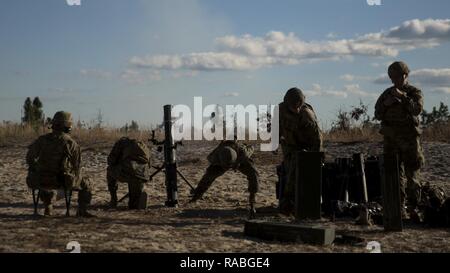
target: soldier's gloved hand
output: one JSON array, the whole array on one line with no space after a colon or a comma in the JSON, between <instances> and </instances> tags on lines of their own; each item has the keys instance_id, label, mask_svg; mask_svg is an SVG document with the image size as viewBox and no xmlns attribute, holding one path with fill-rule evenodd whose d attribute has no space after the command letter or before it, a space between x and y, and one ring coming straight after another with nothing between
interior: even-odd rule
<instances>
[{"instance_id":1,"label":"soldier's gloved hand","mask_svg":"<svg viewBox=\"0 0 450 273\"><path fill-rule=\"evenodd\" d=\"M396 97L397 98L402 99L400 98L406 97L406 93L403 91L397 88L395 88L392 93L392 95Z\"/></svg>"}]
</instances>

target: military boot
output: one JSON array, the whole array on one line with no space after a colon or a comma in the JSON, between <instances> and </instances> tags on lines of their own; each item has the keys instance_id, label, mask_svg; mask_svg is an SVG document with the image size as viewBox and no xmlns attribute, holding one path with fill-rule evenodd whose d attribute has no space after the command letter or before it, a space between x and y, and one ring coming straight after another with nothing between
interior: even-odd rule
<instances>
[{"instance_id":1,"label":"military boot","mask_svg":"<svg viewBox=\"0 0 450 273\"><path fill-rule=\"evenodd\" d=\"M109 203L109 207L112 208L117 208L118 200L117 196L117 192L113 191L110 192L111 198Z\"/></svg>"},{"instance_id":2,"label":"military boot","mask_svg":"<svg viewBox=\"0 0 450 273\"><path fill-rule=\"evenodd\" d=\"M283 198L280 203L279 209L281 214L285 215L286 216L293 216L295 211L295 209L293 201L286 198Z\"/></svg>"},{"instance_id":3,"label":"military boot","mask_svg":"<svg viewBox=\"0 0 450 273\"><path fill-rule=\"evenodd\" d=\"M87 208L83 206L79 206L77 210L77 212L76 216L79 217L89 218L96 217L95 215L91 214L87 211Z\"/></svg>"},{"instance_id":4,"label":"military boot","mask_svg":"<svg viewBox=\"0 0 450 273\"><path fill-rule=\"evenodd\" d=\"M139 200L138 207L139 210L143 210L147 209L147 200L148 196L146 192L144 191L143 191L140 196Z\"/></svg>"}]
</instances>

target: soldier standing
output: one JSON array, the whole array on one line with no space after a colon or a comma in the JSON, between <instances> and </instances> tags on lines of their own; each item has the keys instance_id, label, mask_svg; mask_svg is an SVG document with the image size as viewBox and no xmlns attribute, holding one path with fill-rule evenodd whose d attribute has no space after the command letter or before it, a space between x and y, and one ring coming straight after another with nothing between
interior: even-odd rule
<instances>
[{"instance_id":1,"label":"soldier standing","mask_svg":"<svg viewBox=\"0 0 450 273\"><path fill-rule=\"evenodd\" d=\"M399 158L400 168L401 198L403 213L403 217L407 217L407 211L404 209L407 204L409 215L416 215L416 209L420 200L421 184L419 180L420 170L424 163L424 158L420 140L421 130L419 126L419 116L423 110L423 96L421 90L413 86L408 83L409 67L403 62L395 62L388 67L388 73L393 85L381 94L375 106L375 118L381 121L381 128L380 132L384 137L384 155L390 155L398 154Z\"/></svg>"},{"instance_id":2,"label":"soldier standing","mask_svg":"<svg viewBox=\"0 0 450 273\"><path fill-rule=\"evenodd\" d=\"M295 198L295 172L296 168L295 163L295 153L301 151L314 151L319 152L322 148L322 136L315 113L311 105L305 103L305 97L302 91L297 88L290 88L287 92L282 103L279 104L280 122L280 139L283 155L283 166L287 177L287 181L280 201L280 209L282 213L289 214L293 213Z\"/></svg>"},{"instance_id":3,"label":"soldier standing","mask_svg":"<svg viewBox=\"0 0 450 273\"><path fill-rule=\"evenodd\" d=\"M248 181L250 212L252 216L256 213L255 206L256 198L256 194L259 188L259 176L251 157L254 151L252 147L239 143L235 140L226 140L228 141L223 141L209 154L207 158L210 164L196 188L193 192L193 196L190 202L195 202L202 197L215 180L227 171L231 169L238 170L246 176Z\"/></svg>"},{"instance_id":4,"label":"soldier standing","mask_svg":"<svg viewBox=\"0 0 450 273\"><path fill-rule=\"evenodd\" d=\"M69 134L72 127L72 119L71 114L67 112L59 111L54 116L51 122L53 132L39 137L34 143L30 145L26 157L26 161L29 167L27 182L28 186L33 189L40 189L40 196L45 206L45 210L44 215L51 216L53 211L52 201L55 199L55 190L63 188L66 190L74 190L78 191L78 205L77 216L84 217L89 217L94 216L87 212L87 208L91 201L92 197L91 191L93 186L88 178L81 175L81 153L79 145L73 140Z\"/></svg>"},{"instance_id":5,"label":"soldier standing","mask_svg":"<svg viewBox=\"0 0 450 273\"><path fill-rule=\"evenodd\" d=\"M113 208L117 207L117 199L118 181L128 183L129 194L128 192L129 201L128 205L129 209L145 209L147 205L147 195L144 190L144 183L148 181L150 177L151 160L149 147L144 142L134 139L123 137L115 143L108 157L107 180L108 187L111 197L110 206Z\"/></svg>"}]
</instances>

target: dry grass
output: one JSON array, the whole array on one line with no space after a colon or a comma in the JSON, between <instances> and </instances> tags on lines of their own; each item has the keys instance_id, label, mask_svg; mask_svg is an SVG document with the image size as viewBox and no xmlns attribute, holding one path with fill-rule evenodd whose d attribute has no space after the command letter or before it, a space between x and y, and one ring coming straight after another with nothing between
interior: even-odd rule
<instances>
[{"instance_id":1,"label":"dry grass","mask_svg":"<svg viewBox=\"0 0 450 273\"><path fill-rule=\"evenodd\" d=\"M377 142L382 140L382 136L379 132L379 128L375 127L365 127L367 128L356 127L349 130L334 130L328 131L324 133L324 141L345 143L358 142ZM423 129L422 140L430 142L450 142L450 121L447 121L431 125Z\"/></svg>"},{"instance_id":2,"label":"dry grass","mask_svg":"<svg viewBox=\"0 0 450 273\"><path fill-rule=\"evenodd\" d=\"M75 128L71 134L81 145L92 145L105 144L109 145L113 143L121 137L128 136L143 140L148 140L151 135L150 131L146 130L135 131L127 133L116 128L97 128L91 129L79 128ZM4 123L0 125L0 146L6 146L21 143L26 143L31 141L40 135L50 132L50 128L44 127L32 128L34 127L18 124ZM382 140L382 136L378 132L379 129L375 127L368 127L364 128L357 127L346 130L332 130L324 132L324 141L345 143L360 142L377 142ZM450 121L445 122L432 125L424 129L422 138L424 141L437 142L449 142L450 138ZM157 133L157 138L162 139L163 137L161 133Z\"/></svg>"},{"instance_id":3,"label":"dry grass","mask_svg":"<svg viewBox=\"0 0 450 273\"><path fill-rule=\"evenodd\" d=\"M444 122L438 123L430 126L423 131L423 139L427 141L446 142L450 142L450 120L446 122Z\"/></svg>"},{"instance_id":4,"label":"dry grass","mask_svg":"<svg viewBox=\"0 0 450 273\"><path fill-rule=\"evenodd\" d=\"M123 136L128 136L142 140L148 140L151 136L151 132L146 130L138 131L125 132L115 128L96 128L92 129L78 128L74 128L71 133L75 140L85 146L106 144L109 145L113 143ZM34 128L30 126L17 124L2 124L0 127L0 146L7 146L22 143L28 143L41 135L51 132L51 130L46 127L40 127ZM155 136L158 138L162 137L160 133Z\"/></svg>"},{"instance_id":5,"label":"dry grass","mask_svg":"<svg viewBox=\"0 0 450 273\"><path fill-rule=\"evenodd\" d=\"M324 133L324 141L335 142L349 143L354 142L377 142L382 140L382 135L379 134L378 129L373 127L367 128L352 128L348 130L331 130Z\"/></svg>"}]
</instances>

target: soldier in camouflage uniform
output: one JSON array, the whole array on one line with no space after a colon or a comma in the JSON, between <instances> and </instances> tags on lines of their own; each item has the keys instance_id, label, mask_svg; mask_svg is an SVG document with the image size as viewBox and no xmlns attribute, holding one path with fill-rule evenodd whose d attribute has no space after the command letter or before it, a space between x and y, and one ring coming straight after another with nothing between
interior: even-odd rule
<instances>
[{"instance_id":1,"label":"soldier in camouflage uniform","mask_svg":"<svg viewBox=\"0 0 450 273\"><path fill-rule=\"evenodd\" d=\"M28 186L33 189L40 189L40 196L45 206L45 211L44 215L48 216L52 215L53 208L52 203L56 195L55 190L61 189L78 191L78 205L77 216L84 217L89 217L94 216L87 212L87 208L91 201L92 197L91 191L92 187L90 180L81 174L81 153L79 145L72 138L69 134L72 126L72 122L71 113L61 111L54 114L52 121L52 133L47 134L39 137L34 143L30 145L26 157L26 161L29 167L27 182Z\"/></svg>"},{"instance_id":2,"label":"soldier in camouflage uniform","mask_svg":"<svg viewBox=\"0 0 450 273\"><path fill-rule=\"evenodd\" d=\"M419 116L423 110L423 96L421 90L409 84L407 80L410 71L407 65L402 62L396 62L388 67L388 74L391 80L394 85L382 93L375 106L375 118L381 121L381 128L380 132L384 137L384 154L389 155L398 154L400 163L401 201L404 209L406 203L410 214L414 212L420 199L421 183L419 180L420 170L424 163L424 158L420 140L421 131L420 127ZM406 210L403 213L406 218Z\"/></svg>"},{"instance_id":3,"label":"soldier in camouflage uniform","mask_svg":"<svg viewBox=\"0 0 450 273\"><path fill-rule=\"evenodd\" d=\"M107 180L108 187L111 197L110 206L114 209L117 205L117 199L118 181L123 182L128 184L129 194L128 193L129 201L128 205L129 209L145 209L147 205L147 195L144 190L144 183L148 181L150 177L151 160L149 147L144 142L134 139L124 137L116 142L108 157Z\"/></svg>"},{"instance_id":4,"label":"soldier in camouflage uniform","mask_svg":"<svg viewBox=\"0 0 450 273\"><path fill-rule=\"evenodd\" d=\"M222 175L227 171L231 169L238 170L246 176L248 180L248 185L250 209L251 215L255 215L255 210L256 194L259 188L259 176L251 158L253 151L253 147L248 146L237 142L238 141L222 141L208 156L207 158L210 164L201 180L193 192L193 196L190 202L194 202L201 198L212 184L214 180Z\"/></svg>"},{"instance_id":5,"label":"soldier in camouflage uniform","mask_svg":"<svg viewBox=\"0 0 450 273\"><path fill-rule=\"evenodd\" d=\"M300 89L296 88L290 88L287 92L282 103L279 103L280 139L283 155L283 166L287 177L287 181L280 202L280 209L282 213L289 214L293 212L295 195L295 171L296 169L294 156L296 152L303 151L313 151L318 152L322 150L322 136L315 113L311 105L305 103L305 97Z\"/></svg>"}]
</instances>

